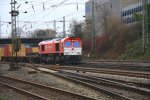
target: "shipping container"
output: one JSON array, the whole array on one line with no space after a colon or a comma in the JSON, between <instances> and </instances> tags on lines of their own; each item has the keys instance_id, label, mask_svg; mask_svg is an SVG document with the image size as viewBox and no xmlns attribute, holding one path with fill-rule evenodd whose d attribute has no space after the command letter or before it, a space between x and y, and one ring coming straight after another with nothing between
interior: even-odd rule
<instances>
[{"instance_id":1,"label":"shipping container","mask_svg":"<svg viewBox=\"0 0 150 100\"><path fill-rule=\"evenodd\" d=\"M26 52L27 54L32 53L32 48L30 47L28 48L26 48Z\"/></svg>"},{"instance_id":2,"label":"shipping container","mask_svg":"<svg viewBox=\"0 0 150 100\"><path fill-rule=\"evenodd\" d=\"M26 56L26 52L17 52L17 56L19 57L23 57Z\"/></svg>"},{"instance_id":3,"label":"shipping container","mask_svg":"<svg viewBox=\"0 0 150 100\"><path fill-rule=\"evenodd\" d=\"M22 52L26 52L26 48L24 44L21 44L21 49L18 51Z\"/></svg>"},{"instance_id":4,"label":"shipping container","mask_svg":"<svg viewBox=\"0 0 150 100\"><path fill-rule=\"evenodd\" d=\"M32 53L38 53L38 47L32 47Z\"/></svg>"},{"instance_id":5,"label":"shipping container","mask_svg":"<svg viewBox=\"0 0 150 100\"><path fill-rule=\"evenodd\" d=\"M12 52L12 44L8 44L9 50L9 52Z\"/></svg>"},{"instance_id":6,"label":"shipping container","mask_svg":"<svg viewBox=\"0 0 150 100\"><path fill-rule=\"evenodd\" d=\"M1 61L1 57L4 56L4 48L2 47L0 47L0 59Z\"/></svg>"},{"instance_id":7,"label":"shipping container","mask_svg":"<svg viewBox=\"0 0 150 100\"><path fill-rule=\"evenodd\" d=\"M12 51L11 53L10 50L10 45L5 45L4 48L4 56L6 57L11 56Z\"/></svg>"},{"instance_id":8,"label":"shipping container","mask_svg":"<svg viewBox=\"0 0 150 100\"><path fill-rule=\"evenodd\" d=\"M18 58L19 57L26 56L26 48L24 44L21 44L21 48L20 49L17 53ZM7 45L9 46L9 51L12 52L12 44ZM15 54L12 55L15 56Z\"/></svg>"},{"instance_id":9,"label":"shipping container","mask_svg":"<svg viewBox=\"0 0 150 100\"><path fill-rule=\"evenodd\" d=\"M21 48L20 48L19 52L26 52L26 48L24 44L21 44ZM12 44L7 45L9 46L9 49L11 53L12 51Z\"/></svg>"}]
</instances>

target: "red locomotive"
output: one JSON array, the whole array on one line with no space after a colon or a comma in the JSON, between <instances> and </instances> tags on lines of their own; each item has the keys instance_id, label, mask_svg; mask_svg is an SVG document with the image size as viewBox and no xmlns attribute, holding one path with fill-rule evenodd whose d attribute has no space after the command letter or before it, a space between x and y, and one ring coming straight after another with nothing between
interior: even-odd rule
<instances>
[{"instance_id":1,"label":"red locomotive","mask_svg":"<svg viewBox=\"0 0 150 100\"><path fill-rule=\"evenodd\" d=\"M62 39L60 38L49 40L43 41L38 44L39 48L39 55L40 61L47 63L79 63L81 62L82 48L82 43L80 39L78 38L72 37L69 37L65 38Z\"/></svg>"},{"instance_id":2,"label":"red locomotive","mask_svg":"<svg viewBox=\"0 0 150 100\"><path fill-rule=\"evenodd\" d=\"M11 61L12 59L17 59L18 62L28 62L32 61L36 63L44 62L45 63L53 63L58 64L63 63L79 63L81 62L82 50L82 43L80 39L75 37L68 37L66 38L59 38L50 40L46 40L41 42L38 44L38 49L37 47L33 47L29 48L28 46L26 49L26 47L22 45L21 49L18 53L18 57L16 58L15 57L11 55L11 45L8 45L4 46L3 51L5 51L3 56L1 56L1 60L6 61Z\"/></svg>"}]
</instances>

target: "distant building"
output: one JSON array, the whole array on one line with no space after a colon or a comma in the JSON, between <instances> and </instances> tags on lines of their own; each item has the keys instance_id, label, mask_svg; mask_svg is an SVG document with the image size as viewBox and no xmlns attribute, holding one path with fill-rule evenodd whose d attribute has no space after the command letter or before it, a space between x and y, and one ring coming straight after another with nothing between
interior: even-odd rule
<instances>
[{"instance_id":1,"label":"distant building","mask_svg":"<svg viewBox=\"0 0 150 100\"><path fill-rule=\"evenodd\" d=\"M110 0L88 0L90 1L86 2L85 7L85 13L86 21L90 21L92 22L90 23L91 25L94 19L95 23L95 30L97 35L100 35L104 33L101 27L102 26L100 22L98 21L101 21L100 16L102 15L100 10L102 9L100 8L107 7L107 9L111 9L111 5L109 1ZM94 14L94 18L93 20L92 14ZM92 7L93 8L95 9L93 11ZM94 13L91 12L94 11ZM92 29L91 32L92 34ZM92 5L93 2L93 6Z\"/></svg>"},{"instance_id":2,"label":"distant building","mask_svg":"<svg viewBox=\"0 0 150 100\"><path fill-rule=\"evenodd\" d=\"M122 8L121 12L121 16L122 22L129 24L132 23L136 22L136 20L133 15L136 13L142 13L142 8L143 10L142 4L143 6L142 2L137 2L139 3L132 4L124 8Z\"/></svg>"},{"instance_id":3,"label":"distant building","mask_svg":"<svg viewBox=\"0 0 150 100\"><path fill-rule=\"evenodd\" d=\"M121 18L124 23L129 24L136 23L137 21L134 17L133 15L136 13L141 13L142 15L143 11L143 2L138 2L133 4L132 4L126 7L122 8L121 13ZM147 0L148 5L150 2L150 0Z\"/></svg>"},{"instance_id":4,"label":"distant building","mask_svg":"<svg viewBox=\"0 0 150 100\"><path fill-rule=\"evenodd\" d=\"M142 1L143 0L114 0L116 1L120 1L121 7L122 8L124 8L128 6Z\"/></svg>"},{"instance_id":5,"label":"distant building","mask_svg":"<svg viewBox=\"0 0 150 100\"><path fill-rule=\"evenodd\" d=\"M100 35L104 33L105 32L101 29L103 28L102 24L98 23L101 20L99 19L102 13L101 12L99 8L100 7L104 7L108 9L109 11L110 9L110 16L113 16L120 19L120 21L124 21L122 22L129 24L127 23L131 23L136 22L135 18L133 18L133 14L136 13L142 13L142 1L144 0L88 0L90 1L86 2L85 7L85 12L86 20L93 20L92 17L92 2L94 2L94 15L95 19L94 17L96 23L95 24L96 34ZM147 0L149 4L150 0Z\"/></svg>"}]
</instances>

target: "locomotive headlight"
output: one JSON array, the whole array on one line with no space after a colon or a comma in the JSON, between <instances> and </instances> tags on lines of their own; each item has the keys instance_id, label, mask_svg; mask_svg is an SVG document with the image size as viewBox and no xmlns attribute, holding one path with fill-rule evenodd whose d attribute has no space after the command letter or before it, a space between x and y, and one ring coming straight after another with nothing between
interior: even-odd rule
<instances>
[{"instance_id":1,"label":"locomotive headlight","mask_svg":"<svg viewBox=\"0 0 150 100\"><path fill-rule=\"evenodd\" d=\"M79 54L81 54L81 52L76 52Z\"/></svg>"},{"instance_id":2,"label":"locomotive headlight","mask_svg":"<svg viewBox=\"0 0 150 100\"><path fill-rule=\"evenodd\" d=\"M65 52L65 55L69 54L69 52Z\"/></svg>"}]
</instances>

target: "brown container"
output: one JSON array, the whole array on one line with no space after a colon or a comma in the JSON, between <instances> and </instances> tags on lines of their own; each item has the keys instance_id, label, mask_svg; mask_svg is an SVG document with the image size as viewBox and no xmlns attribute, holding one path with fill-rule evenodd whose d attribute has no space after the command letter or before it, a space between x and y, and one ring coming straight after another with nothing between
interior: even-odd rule
<instances>
[{"instance_id":1,"label":"brown container","mask_svg":"<svg viewBox=\"0 0 150 100\"><path fill-rule=\"evenodd\" d=\"M0 47L0 59L1 61L1 57L4 56L4 48L2 47Z\"/></svg>"},{"instance_id":2,"label":"brown container","mask_svg":"<svg viewBox=\"0 0 150 100\"><path fill-rule=\"evenodd\" d=\"M28 48L26 48L26 52L27 54L32 53L32 48L30 47Z\"/></svg>"},{"instance_id":3,"label":"brown container","mask_svg":"<svg viewBox=\"0 0 150 100\"><path fill-rule=\"evenodd\" d=\"M5 45L4 48L4 56L6 57L11 56L10 47L10 45Z\"/></svg>"}]
</instances>

